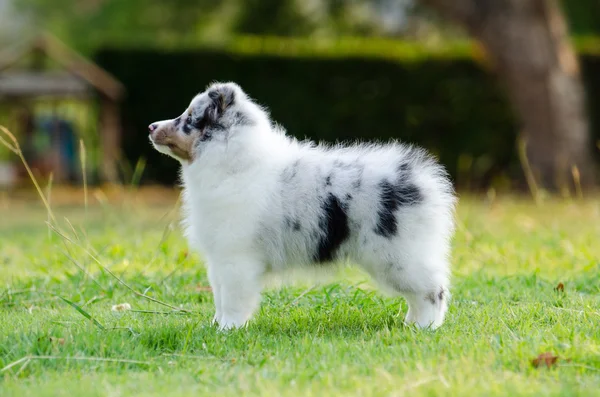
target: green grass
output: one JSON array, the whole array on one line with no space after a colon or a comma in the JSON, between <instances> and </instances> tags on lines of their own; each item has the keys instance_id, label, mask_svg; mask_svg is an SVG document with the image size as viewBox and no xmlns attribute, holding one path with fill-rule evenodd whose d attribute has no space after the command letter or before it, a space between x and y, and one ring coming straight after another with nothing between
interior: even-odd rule
<instances>
[{"instance_id":1,"label":"green grass","mask_svg":"<svg viewBox=\"0 0 600 397\"><path fill-rule=\"evenodd\" d=\"M91 205L87 215L83 206L55 207L59 228L77 244L69 243L46 228L47 213L39 205L11 200L0 204L0 369L23 359L0 374L0 396L141 396L256 395L267 396L428 395L600 395L600 201L548 202L538 208L526 200L503 199L490 203L480 199L462 197L458 215L460 222L453 247L454 276L453 297L446 323L436 332L420 331L401 325L406 306L403 300L381 296L363 274L349 270L333 281L309 290L305 283L266 291L261 310L247 329L222 334L209 324L214 311L205 272L197 255L189 254L178 227L167 226L176 218L169 204L148 204L131 201L110 205ZM84 251L95 252L99 261L132 288L158 300L189 310L194 313L185 315L135 295L91 259ZM552 352L560 357L554 368L534 368L530 361L542 352ZM134 309L152 312L112 312L111 306L128 302ZM564 284L564 291L554 291L559 282Z\"/></svg>"}]
</instances>

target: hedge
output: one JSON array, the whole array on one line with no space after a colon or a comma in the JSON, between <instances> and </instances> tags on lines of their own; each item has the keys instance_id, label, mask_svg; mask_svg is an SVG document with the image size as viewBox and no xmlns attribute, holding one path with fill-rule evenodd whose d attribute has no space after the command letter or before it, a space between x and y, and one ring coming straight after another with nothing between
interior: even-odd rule
<instances>
[{"instance_id":1,"label":"hedge","mask_svg":"<svg viewBox=\"0 0 600 397\"><path fill-rule=\"evenodd\" d=\"M433 151L446 166L459 186L477 188L510 183L514 186L522 182L522 174L515 150L515 141L518 125L501 86L479 61L477 47L457 44L453 57L448 51L425 49L415 46L398 45L399 50L391 53L383 51L389 43L363 47L349 44L330 46L300 42L247 38L221 49L193 49L170 51L151 49L106 48L95 54L97 63L122 81L129 93L122 106L125 156L133 164L141 157L148 159L144 180L171 184L177 179L177 163L152 150L147 138L147 125L152 121L175 117L183 111L192 97L209 83L216 80L236 81L256 100L270 109L272 117L296 137L327 141L384 140L394 138L424 146ZM587 48L581 57L589 95L590 109L597 109L600 104L600 56L595 54L597 41L583 41ZM600 139L600 119L597 111L591 111L594 123L594 137ZM373 54L373 48L379 48L379 57ZM369 52L369 56L360 55L362 51Z\"/></svg>"},{"instance_id":2,"label":"hedge","mask_svg":"<svg viewBox=\"0 0 600 397\"><path fill-rule=\"evenodd\" d=\"M562 5L568 21L570 30L573 34L600 34L600 18L597 17L600 15L600 2L596 0L562 0Z\"/></svg>"}]
</instances>

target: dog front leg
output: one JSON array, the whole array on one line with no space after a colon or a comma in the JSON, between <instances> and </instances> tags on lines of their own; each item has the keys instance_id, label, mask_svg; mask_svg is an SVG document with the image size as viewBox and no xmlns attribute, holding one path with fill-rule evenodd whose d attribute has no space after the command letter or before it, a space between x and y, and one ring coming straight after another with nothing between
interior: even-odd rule
<instances>
[{"instance_id":1,"label":"dog front leg","mask_svg":"<svg viewBox=\"0 0 600 397\"><path fill-rule=\"evenodd\" d=\"M220 324L222 317L221 292L220 280L219 280L217 271L215 271L215 267L209 264L207 271L209 282L212 289L215 309L215 314L212 323L215 324Z\"/></svg>"},{"instance_id":2,"label":"dog front leg","mask_svg":"<svg viewBox=\"0 0 600 397\"><path fill-rule=\"evenodd\" d=\"M241 327L245 325L250 319L260 304L261 290L261 267L258 263L245 260L241 261L229 261L217 266L212 269L214 277L217 281L218 289L213 292L219 294L219 298L215 298L215 302L217 306L217 314L215 319L219 324L219 328L223 330Z\"/></svg>"}]
</instances>

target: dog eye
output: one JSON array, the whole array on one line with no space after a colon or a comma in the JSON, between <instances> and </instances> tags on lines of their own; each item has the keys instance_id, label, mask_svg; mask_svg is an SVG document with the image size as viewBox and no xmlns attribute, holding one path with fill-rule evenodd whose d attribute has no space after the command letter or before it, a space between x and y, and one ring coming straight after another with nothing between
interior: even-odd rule
<instances>
[{"instance_id":1,"label":"dog eye","mask_svg":"<svg viewBox=\"0 0 600 397\"><path fill-rule=\"evenodd\" d=\"M192 123L192 119L191 115L188 115L186 119L186 123L187 125L191 125Z\"/></svg>"}]
</instances>

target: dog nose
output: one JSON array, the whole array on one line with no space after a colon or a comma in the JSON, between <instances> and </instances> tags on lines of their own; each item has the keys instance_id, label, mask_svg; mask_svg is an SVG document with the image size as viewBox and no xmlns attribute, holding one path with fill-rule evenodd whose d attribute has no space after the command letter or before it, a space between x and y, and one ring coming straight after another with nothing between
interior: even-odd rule
<instances>
[{"instance_id":1,"label":"dog nose","mask_svg":"<svg viewBox=\"0 0 600 397\"><path fill-rule=\"evenodd\" d=\"M158 126L157 123L154 123L150 124L148 128L150 133L151 133L156 130Z\"/></svg>"}]
</instances>

